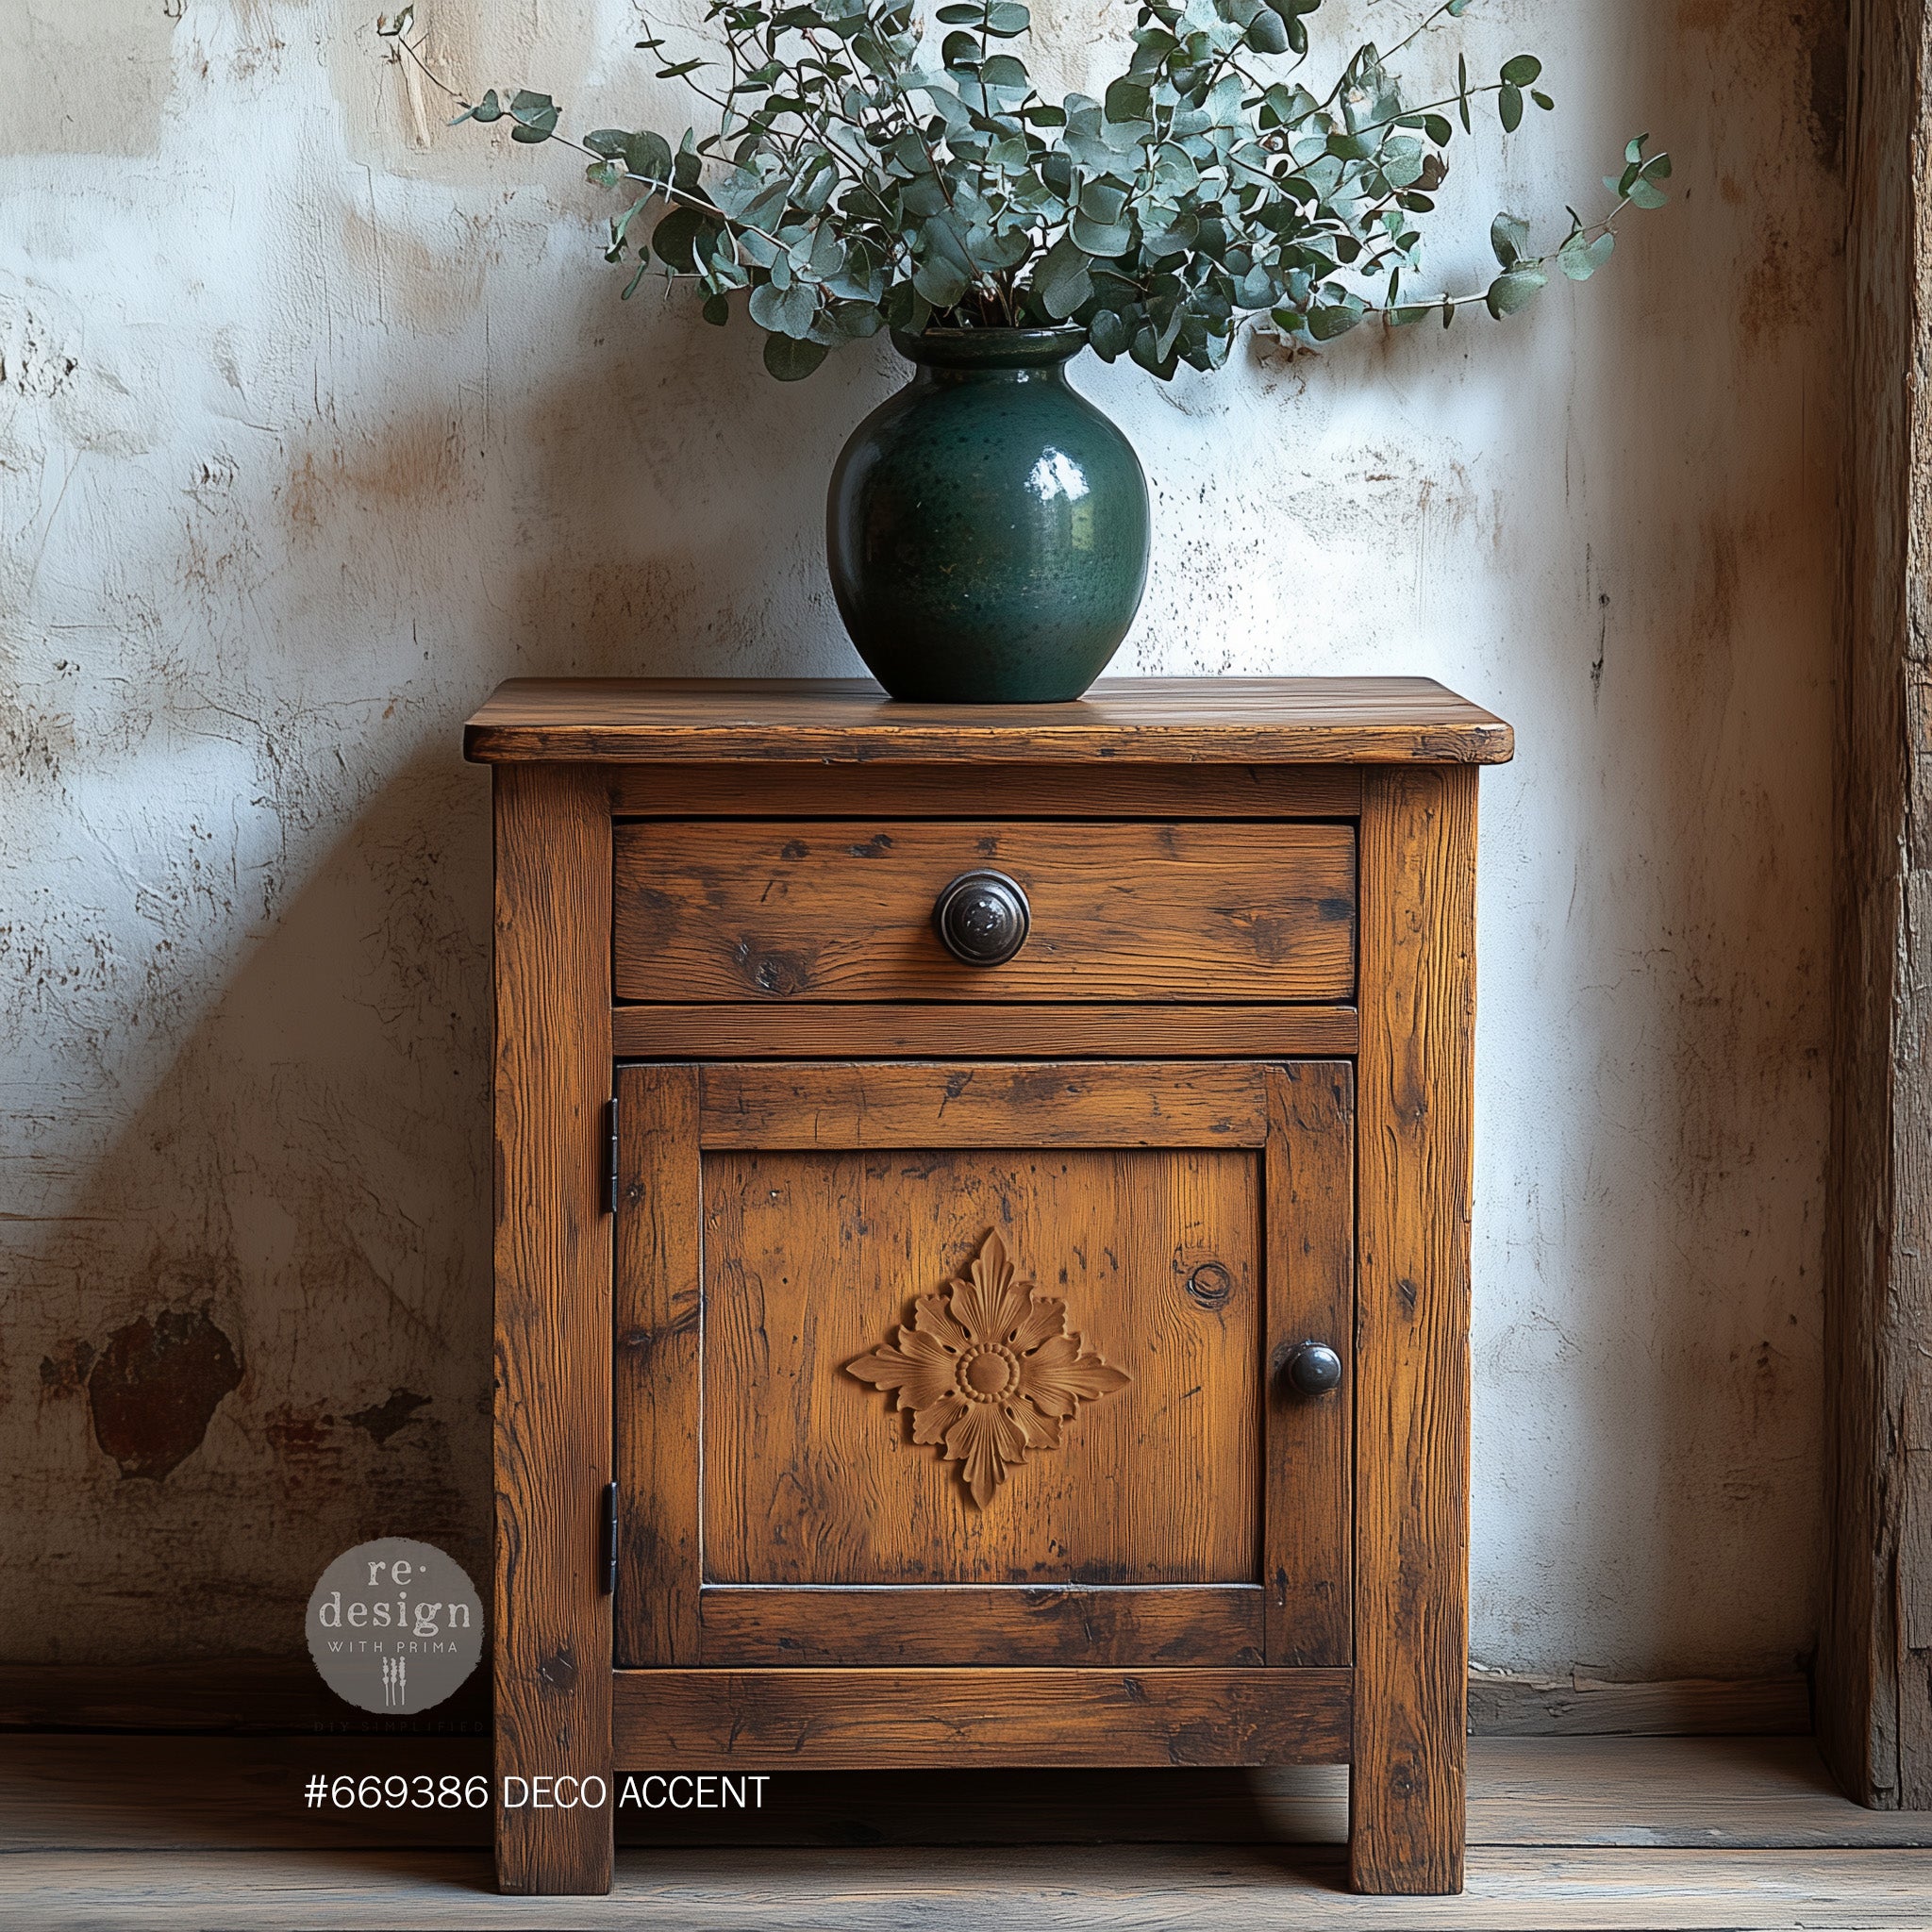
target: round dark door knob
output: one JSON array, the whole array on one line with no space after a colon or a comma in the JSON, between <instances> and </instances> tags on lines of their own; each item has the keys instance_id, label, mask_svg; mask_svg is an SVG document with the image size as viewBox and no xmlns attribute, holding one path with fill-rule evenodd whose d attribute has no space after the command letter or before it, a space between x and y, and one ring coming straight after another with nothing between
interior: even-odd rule
<instances>
[{"instance_id":1,"label":"round dark door knob","mask_svg":"<svg viewBox=\"0 0 1932 1932\"><path fill-rule=\"evenodd\" d=\"M1287 1366L1288 1378L1296 1391L1306 1396L1317 1396L1334 1391L1341 1383L1342 1372L1341 1361L1337 1352L1325 1344L1311 1341L1300 1344L1290 1357Z\"/></svg>"},{"instance_id":2,"label":"round dark door knob","mask_svg":"<svg viewBox=\"0 0 1932 1932\"><path fill-rule=\"evenodd\" d=\"M938 936L950 953L967 965L993 967L1010 959L1024 943L1029 930L1030 910L1025 892L1015 880L996 871L973 871L957 876L941 891L934 908L933 922Z\"/></svg>"}]
</instances>

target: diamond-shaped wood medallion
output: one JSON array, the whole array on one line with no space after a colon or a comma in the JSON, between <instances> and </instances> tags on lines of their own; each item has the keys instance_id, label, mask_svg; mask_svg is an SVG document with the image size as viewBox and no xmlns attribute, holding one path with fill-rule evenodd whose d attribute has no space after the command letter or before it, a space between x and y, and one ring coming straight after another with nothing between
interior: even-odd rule
<instances>
[{"instance_id":1,"label":"diamond-shaped wood medallion","mask_svg":"<svg viewBox=\"0 0 1932 1932\"><path fill-rule=\"evenodd\" d=\"M914 1324L897 1329L897 1339L844 1365L847 1374L896 1393L896 1408L913 1412L913 1441L941 1447L943 1460L960 1463L962 1482L982 1508L1029 1450L1058 1447L1063 1425L1074 1420L1080 1402L1102 1399L1127 1386L1133 1378L1087 1350L1080 1336L1067 1333L1065 1303L1039 1293L1032 1282L1020 1280L997 1232L989 1232L970 1267L971 1281L951 1279L941 1292L917 1298Z\"/></svg>"}]
</instances>

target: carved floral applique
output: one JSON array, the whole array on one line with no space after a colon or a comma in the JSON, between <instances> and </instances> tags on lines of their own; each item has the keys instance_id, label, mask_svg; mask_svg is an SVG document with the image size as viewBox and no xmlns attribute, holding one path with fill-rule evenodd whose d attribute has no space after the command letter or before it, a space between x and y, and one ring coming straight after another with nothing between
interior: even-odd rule
<instances>
[{"instance_id":1,"label":"carved floral applique","mask_svg":"<svg viewBox=\"0 0 1932 1932\"><path fill-rule=\"evenodd\" d=\"M896 1407L913 1412L915 1443L942 1446L943 1459L962 1463L961 1477L976 1504L983 1507L1028 1450L1058 1447L1061 1424L1074 1418L1079 1402L1097 1400L1126 1387L1133 1378L1087 1351L1080 1336L1067 1334L1064 1302L1039 1294L1030 1281L1019 1281L997 1232L990 1232L970 1267L971 1282L953 1279L942 1292L917 1298L914 1326L898 1328L896 1340L845 1365L846 1374L897 1394Z\"/></svg>"}]
</instances>

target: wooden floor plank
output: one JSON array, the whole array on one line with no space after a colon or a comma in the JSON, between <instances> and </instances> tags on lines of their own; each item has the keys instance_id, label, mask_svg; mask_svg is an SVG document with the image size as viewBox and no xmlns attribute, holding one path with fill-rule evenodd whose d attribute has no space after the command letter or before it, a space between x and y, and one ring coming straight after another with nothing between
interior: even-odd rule
<instances>
[{"instance_id":1,"label":"wooden floor plank","mask_svg":"<svg viewBox=\"0 0 1932 1932\"><path fill-rule=\"evenodd\" d=\"M492 1892L483 1812L309 1808L302 1796L313 1773L466 1777L486 1763L483 1740L388 1738L92 1737L71 1735L0 1738L0 1924L55 1928L205 1927L528 1926L874 1932L1008 1932L1016 1922L1099 1929L1374 1927L1388 1932L1478 1927L1499 1932L1830 1932L1932 1925L1932 1814L1869 1813L1836 1795L1808 1739L1477 1739L1473 1746L1467 1891L1458 1899L1361 1899L1344 1891L1345 1779L1325 1766L1287 1773L1004 1773L778 1777L760 1814L629 1814L625 1832L657 1840L622 1850L611 1899L502 1899Z\"/></svg>"},{"instance_id":2,"label":"wooden floor plank","mask_svg":"<svg viewBox=\"0 0 1932 1932\"><path fill-rule=\"evenodd\" d=\"M1342 1892L1342 1857L1331 1849L1287 1857L1250 1848L1096 1847L622 1853L609 1899L506 1898L491 1895L487 1857L465 1851L341 1854L21 1854L0 1861L0 1903L17 1923L66 1932L127 1926L197 1928L426 1926L678 1928L678 1932L740 1932L765 1925L799 1932L897 1932L924 1927L971 1932L1027 1924L1111 1932L1360 1927L1395 1932L1479 1927L1488 1932L1844 1932L1854 1928L1924 1928L1932 1888L1932 1851L1810 1852L1472 1850L1466 1892L1455 1899L1367 1898Z\"/></svg>"},{"instance_id":3,"label":"wooden floor plank","mask_svg":"<svg viewBox=\"0 0 1932 1932\"><path fill-rule=\"evenodd\" d=\"M1932 1846L1932 1812L1870 1811L1840 1795L1825 1770L1812 1738L1563 1738L1472 1740L1468 1841L1501 1846L1649 1846L1801 1849ZM1932 1897L1923 1915L1932 1926Z\"/></svg>"}]
</instances>

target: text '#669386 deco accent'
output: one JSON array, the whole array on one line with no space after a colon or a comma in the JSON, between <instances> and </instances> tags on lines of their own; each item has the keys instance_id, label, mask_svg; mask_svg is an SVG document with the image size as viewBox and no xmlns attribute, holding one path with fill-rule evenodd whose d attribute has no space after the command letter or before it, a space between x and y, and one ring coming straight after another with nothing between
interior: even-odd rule
<instances>
[{"instance_id":1,"label":"text '#669386 deco accent'","mask_svg":"<svg viewBox=\"0 0 1932 1932\"><path fill-rule=\"evenodd\" d=\"M914 1413L913 1441L941 1446L944 1459L962 1463L961 1477L976 1504L983 1507L1027 1450L1058 1447L1061 1424L1074 1418L1079 1402L1100 1399L1127 1386L1132 1377L1086 1350L1082 1338L1067 1333L1064 1302L1038 1294L1031 1281L1020 1281L998 1233L990 1231L970 1268L971 1281L951 1280L941 1293L918 1297L913 1327L899 1327L896 1340L845 1365L847 1374L897 1393L896 1407Z\"/></svg>"}]
</instances>

